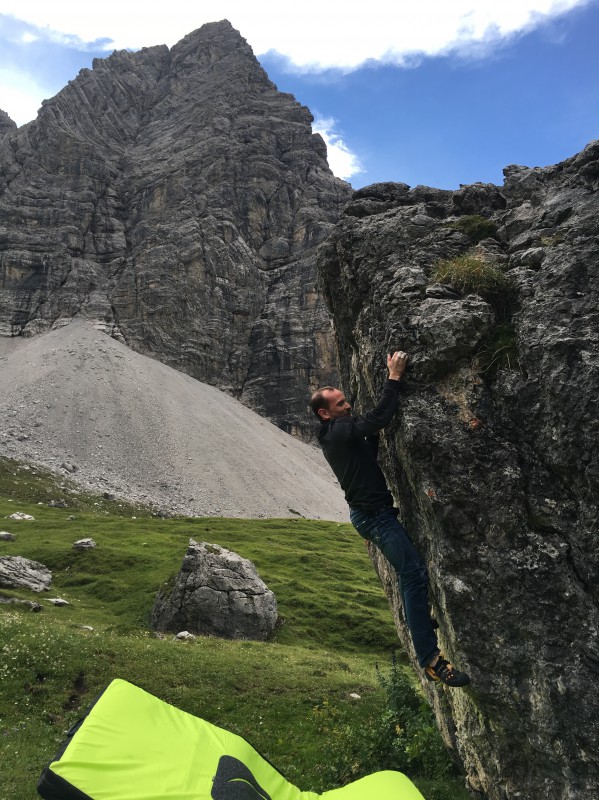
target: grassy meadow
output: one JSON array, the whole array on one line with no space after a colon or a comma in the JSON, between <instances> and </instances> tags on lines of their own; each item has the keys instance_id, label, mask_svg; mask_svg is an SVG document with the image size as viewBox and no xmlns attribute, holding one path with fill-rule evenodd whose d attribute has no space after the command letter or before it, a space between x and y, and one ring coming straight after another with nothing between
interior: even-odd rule
<instances>
[{"instance_id":1,"label":"grassy meadow","mask_svg":"<svg viewBox=\"0 0 599 800\"><path fill-rule=\"evenodd\" d=\"M379 769L400 767L416 781L427 800L467 800L460 778L427 754L436 741L427 724L421 724L412 742L398 739L399 726L388 708L388 695L375 670L378 661L384 674L392 652L398 644L387 602L363 545L349 525L301 519L249 520L214 518L158 518L146 509L85 494L41 471L0 458L0 528L16 534L16 542L0 542L0 555L19 555L44 563L54 574L49 594L0 588L0 598L16 597L41 603L43 610L36 614L24 605L0 603L0 800L34 800L38 776L64 739L65 733L112 678L124 678L180 708L245 737L292 782L304 789L323 791ZM181 643L168 634L159 639L149 630L149 616L157 588L177 573L190 538L221 544L252 560L279 603L280 624L270 642L229 641L207 636ZM401 760L416 741L423 743L412 775ZM88 551L73 551L73 541L90 535L98 546ZM33 515L36 521L15 521L4 518L18 510ZM70 605L56 608L46 598L60 596ZM399 667L410 680L412 671Z\"/></svg>"}]
</instances>

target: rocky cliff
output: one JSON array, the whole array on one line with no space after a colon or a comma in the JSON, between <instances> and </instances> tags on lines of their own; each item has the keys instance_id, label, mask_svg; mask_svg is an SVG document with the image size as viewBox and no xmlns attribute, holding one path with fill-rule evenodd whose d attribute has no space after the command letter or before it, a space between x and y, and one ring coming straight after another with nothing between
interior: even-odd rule
<instances>
[{"instance_id":1,"label":"rocky cliff","mask_svg":"<svg viewBox=\"0 0 599 800\"><path fill-rule=\"evenodd\" d=\"M271 83L243 38L226 21L203 26L170 49L163 45L132 53L120 51L84 70L55 97L45 102L36 120L17 130L6 114L0 118L0 334L31 335L82 315L131 346L203 381L217 385L294 433L306 428L306 389L332 377L331 323L316 287L315 246L326 236L350 193L350 187L329 171L323 139L311 131L311 112Z\"/></svg>"},{"instance_id":2,"label":"rocky cliff","mask_svg":"<svg viewBox=\"0 0 599 800\"><path fill-rule=\"evenodd\" d=\"M7 133L16 129L16 123L11 119L7 113L0 109L0 137Z\"/></svg>"},{"instance_id":3,"label":"rocky cliff","mask_svg":"<svg viewBox=\"0 0 599 800\"><path fill-rule=\"evenodd\" d=\"M453 192L395 184L378 184L358 191L319 257L325 293L334 317L344 387L362 408L372 404L382 386L384 353L399 346L411 354L411 365L402 382L402 407L386 436L385 468L406 525L429 564L433 604L444 650L474 678L469 689L437 691L425 686L445 736L464 765L469 786L490 800L572 800L599 796L597 744L599 732L598 668L599 532L597 498L599 494L599 142L594 142L575 157L550 168L507 167L503 187L475 184ZM385 562L373 555L394 609L400 637L410 650L393 580ZM466 263L476 267L467 280L463 275Z\"/></svg>"}]
</instances>

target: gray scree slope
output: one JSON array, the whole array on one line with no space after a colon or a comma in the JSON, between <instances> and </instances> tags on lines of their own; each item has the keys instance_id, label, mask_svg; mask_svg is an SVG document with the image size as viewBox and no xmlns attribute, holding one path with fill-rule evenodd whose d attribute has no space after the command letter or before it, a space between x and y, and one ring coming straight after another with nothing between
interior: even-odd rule
<instances>
[{"instance_id":1,"label":"gray scree slope","mask_svg":"<svg viewBox=\"0 0 599 800\"><path fill-rule=\"evenodd\" d=\"M28 339L0 340L0 418L6 421L0 434L0 454L60 469L62 463L74 464L78 471L68 477L94 489L155 505L164 510L186 514L243 517L290 517L296 512L306 517L343 521L348 518L343 496L318 448L295 439L225 393L136 352L84 322L76 320L65 327Z\"/></svg>"}]
</instances>

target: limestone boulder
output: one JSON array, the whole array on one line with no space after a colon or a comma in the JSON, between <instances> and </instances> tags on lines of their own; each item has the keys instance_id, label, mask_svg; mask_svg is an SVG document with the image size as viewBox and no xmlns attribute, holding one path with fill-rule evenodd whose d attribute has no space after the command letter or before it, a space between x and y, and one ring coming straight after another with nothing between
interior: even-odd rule
<instances>
[{"instance_id":1,"label":"limestone boulder","mask_svg":"<svg viewBox=\"0 0 599 800\"><path fill-rule=\"evenodd\" d=\"M0 588L22 588L37 592L48 591L52 581L52 574L50 570L39 562L19 556L2 556L0 560Z\"/></svg>"},{"instance_id":2,"label":"limestone boulder","mask_svg":"<svg viewBox=\"0 0 599 800\"><path fill-rule=\"evenodd\" d=\"M94 539L90 537L86 537L78 540L73 543L73 549L82 551L96 548L97 545Z\"/></svg>"},{"instance_id":3,"label":"limestone boulder","mask_svg":"<svg viewBox=\"0 0 599 800\"><path fill-rule=\"evenodd\" d=\"M212 635L233 639L265 640L272 632L278 619L276 598L259 576L252 562L216 544L197 542L192 539L174 584L160 591L157 596L152 613L152 626L156 631L177 633L183 631L194 634Z\"/></svg>"},{"instance_id":4,"label":"limestone boulder","mask_svg":"<svg viewBox=\"0 0 599 800\"><path fill-rule=\"evenodd\" d=\"M423 682L445 738L463 764L469 787L485 800L573 800L599 796L599 696L596 690L599 642L599 141L572 158L550 168L509 167L503 187L478 184L453 192L385 185L359 191L320 254L319 264L338 339L343 386L359 411L373 405L383 384L385 354L397 348L409 352L410 362L401 384L400 410L385 433L380 455L404 523L428 564L433 605L444 653L473 677L469 689L437 692ZM514 293L486 298L439 284L435 276L438 263L475 252L509 278ZM385 561L373 550L373 558L394 609L399 635L407 652L413 655L394 579ZM488 237L477 243L469 233L484 218Z\"/></svg>"},{"instance_id":5,"label":"limestone boulder","mask_svg":"<svg viewBox=\"0 0 599 800\"><path fill-rule=\"evenodd\" d=\"M36 613L42 611L43 609L42 605L36 602L13 597L0 597L0 604L7 605L19 605L27 608Z\"/></svg>"}]
</instances>

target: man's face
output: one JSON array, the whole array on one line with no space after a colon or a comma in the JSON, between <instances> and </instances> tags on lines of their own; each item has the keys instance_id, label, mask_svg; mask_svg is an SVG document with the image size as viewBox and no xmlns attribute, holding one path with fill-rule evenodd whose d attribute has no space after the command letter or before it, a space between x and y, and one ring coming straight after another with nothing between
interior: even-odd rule
<instances>
[{"instance_id":1,"label":"man's face","mask_svg":"<svg viewBox=\"0 0 599 800\"><path fill-rule=\"evenodd\" d=\"M344 395L339 389L329 390L324 392L324 397L328 403L328 408L319 409L318 413L322 420L327 421L350 415L351 413L351 407Z\"/></svg>"}]
</instances>

